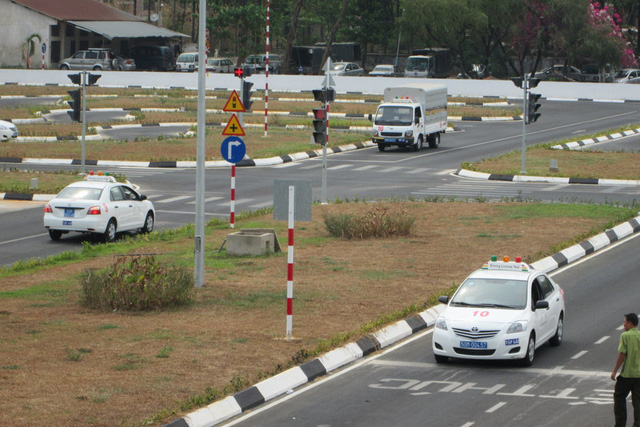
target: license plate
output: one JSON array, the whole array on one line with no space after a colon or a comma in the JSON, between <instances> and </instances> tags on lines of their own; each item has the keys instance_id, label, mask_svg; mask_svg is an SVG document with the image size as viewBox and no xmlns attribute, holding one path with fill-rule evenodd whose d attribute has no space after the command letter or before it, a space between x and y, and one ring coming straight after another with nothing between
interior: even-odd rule
<instances>
[{"instance_id":1,"label":"license plate","mask_svg":"<svg viewBox=\"0 0 640 427\"><path fill-rule=\"evenodd\" d=\"M72 221L67 221L69 220L64 221L63 219L62 224L65 225L70 226L72 225Z\"/></svg>"},{"instance_id":2,"label":"license plate","mask_svg":"<svg viewBox=\"0 0 640 427\"><path fill-rule=\"evenodd\" d=\"M480 349L484 349L488 348L487 343L488 342L468 341L460 341L460 346L461 348Z\"/></svg>"},{"instance_id":3,"label":"license plate","mask_svg":"<svg viewBox=\"0 0 640 427\"><path fill-rule=\"evenodd\" d=\"M510 345L518 345L519 343L519 338L514 338L516 339L505 339L505 345L509 346Z\"/></svg>"},{"instance_id":4,"label":"license plate","mask_svg":"<svg viewBox=\"0 0 640 427\"><path fill-rule=\"evenodd\" d=\"M74 217L75 213L75 209L71 208L65 208L64 211L64 217Z\"/></svg>"}]
</instances>

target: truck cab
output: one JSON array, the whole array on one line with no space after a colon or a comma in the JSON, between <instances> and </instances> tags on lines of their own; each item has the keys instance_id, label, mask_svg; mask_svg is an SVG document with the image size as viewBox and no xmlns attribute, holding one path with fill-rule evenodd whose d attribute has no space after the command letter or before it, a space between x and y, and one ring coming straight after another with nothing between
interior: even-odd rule
<instances>
[{"instance_id":1,"label":"truck cab","mask_svg":"<svg viewBox=\"0 0 640 427\"><path fill-rule=\"evenodd\" d=\"M435 77L435 73L434 56L415 55L417 56L409 56L406 63L405 70L405 77L415 77L428 78Z\"/></svg>"}]
</instances>

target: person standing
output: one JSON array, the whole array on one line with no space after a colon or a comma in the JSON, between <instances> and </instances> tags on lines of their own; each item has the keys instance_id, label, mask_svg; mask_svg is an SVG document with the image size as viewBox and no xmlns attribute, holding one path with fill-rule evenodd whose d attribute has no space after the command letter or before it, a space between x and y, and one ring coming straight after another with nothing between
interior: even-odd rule
<instances>
[{"instance_id":1,"label":"person standing","mask_svg":"<svg viewBox=\"0 0 640 427\"><path fill-rule=\"evenodd\" d=\"M634 420L633 427L640 427L640 332L638 329L638 315L634 313L630 313L624 315L623 327L625 331L621 334L618 349L618 356L613 371L611 375L611 379L616 381L614 393L614 405L615 427L625 427L627 418L626 399L629 393L632 392L632 404L634 411ZM622 367L620 374L616 379L616 375L620 367Z\"/></svg>"}]
</instances>

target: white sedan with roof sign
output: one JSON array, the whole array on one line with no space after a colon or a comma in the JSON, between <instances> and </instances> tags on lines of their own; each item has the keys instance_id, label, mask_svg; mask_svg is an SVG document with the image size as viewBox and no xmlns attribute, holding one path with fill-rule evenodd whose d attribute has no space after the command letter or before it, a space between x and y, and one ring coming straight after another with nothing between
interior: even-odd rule
<instances>
[{"instance_id":1,"label":"white sedan with roof sign","mask_svg":"<svg viewBox=\"0 0 640 427\"><path fill-rule=\"evenodd\" d=\"M494 257L480 269L471 274L460 286L451 299L446 296L440 296L440 302L448 305L436 321L432 339L432 346L436 361L440 363L447 361L449 357L469 359L488 359L519 360L523 366L530 366L533 362L536 349L547 342L557 347L562 342L565 313L564 291L545 274L533 269L518 258L510 263L507 256L500 262Z\"/></svg>"},{"instance_id":2,"label":"white sedan with roof sign","mask_svg":"<svg viewBox=\"0 0 640 427\"><path fill-rule=\"evenodd\" d=\"M59 240L62 235L71 231L101 235L106 243L114 240L117 232L136 231L147 233L153 231L155 220L155 212L153 204L129 185L117 182L112 176L101 176L89 175L85 180L70 184L46 205L44 211L44 226L48 231L52 240Z\"/></svg>"}]
</instances>

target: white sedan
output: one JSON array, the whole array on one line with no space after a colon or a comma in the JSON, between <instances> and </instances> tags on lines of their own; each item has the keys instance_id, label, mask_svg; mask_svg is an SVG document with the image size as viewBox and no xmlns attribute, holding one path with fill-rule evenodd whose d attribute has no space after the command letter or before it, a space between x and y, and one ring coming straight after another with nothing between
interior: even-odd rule
<instances>
[{"instance_id":1,"label":"white sedan","mask_svg":"<svg viewBox=\"0 0 640 427\"><path fill-rule=\"evenodd\" d=\"M154 229L155 213L153 204L144 196L135 191L131 186L117 182L112 176L101 176L89 175L85 180L70 184L46 205L44 211L44 227L48 229L51 240L59 240L62 235L71 231L101 235L106 243L114 240L117 232L132 231L150 232Z\"/></svg>"},{"instance_id":2,"label":"white sedan","mask_svg":"<svg viewBox=\"0 0 640 427\"><path fill-rule=\"evenodd\" d=\"M536 349L548 341L552 345L557 346L562 342L565 313L564 291L545 274L534 270L518 258L513 262L509 262L507 257L502 261L496 261L495 257L480 269L471 274L462 284L450 300L447 296L441 296L439 301L448 305L436 321L432 339L432 346L436 362L443 363L450 357L469 359L517 359L525 366L530 366L533 362Z\"/></svg>"},{"instance_id":3,"label":"white sedan","mask_svg":"<svg viewBox=\"0 0 640 427\"><path fill-rule=\"evenodd\" d=\"M0 141L6 141L18 137L18 130L16 126L12 123L4 120L0 120Z\"/></svg>"}]
</instances>

